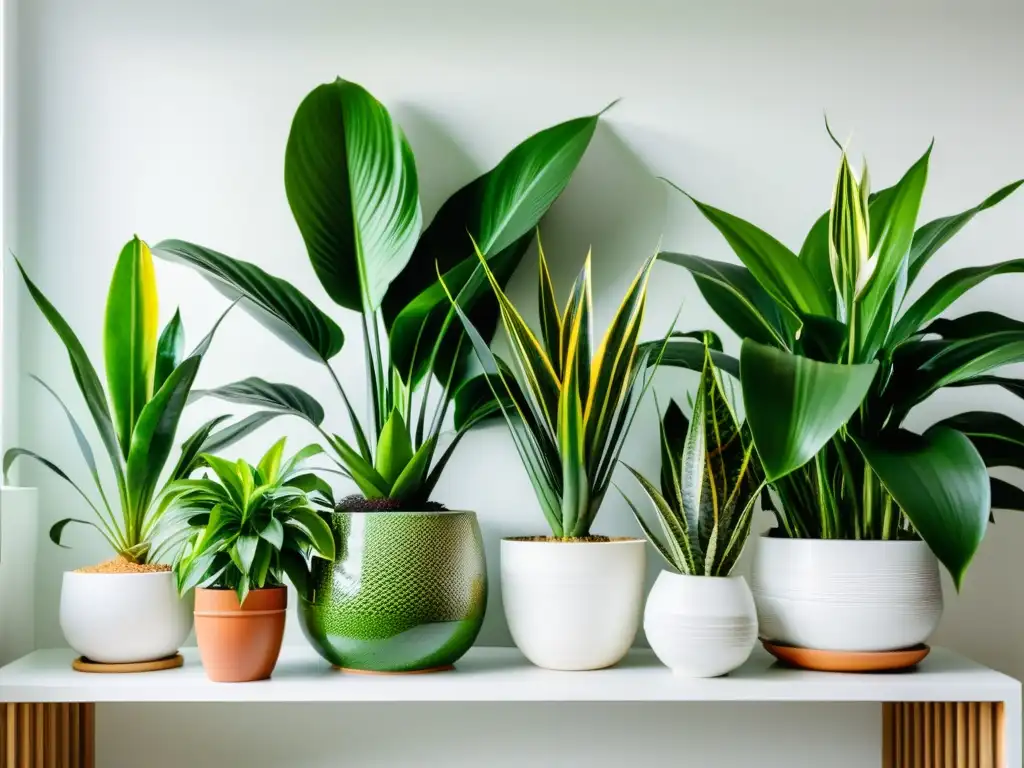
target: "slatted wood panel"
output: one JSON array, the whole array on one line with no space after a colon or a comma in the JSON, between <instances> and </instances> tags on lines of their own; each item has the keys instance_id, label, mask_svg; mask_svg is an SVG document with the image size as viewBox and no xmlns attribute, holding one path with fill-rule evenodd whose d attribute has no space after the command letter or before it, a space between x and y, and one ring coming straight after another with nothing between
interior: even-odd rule
<instances>
[{"instance_id":1,"label":"slatted wood panel","mask_svg":"<svg viewBox=\"0 0 1024 768\"><path fill-rule=\"evenodd\" d=\"M95 768L94 730L95 718L95 705L74 703L38 704L0 704L0 768Z\"/></svg>"},{"instance_id":2,"label":"slatted wood panel","mask_svg":"<svg viewBox=\"0 0 1024 768\"><path fill-rule=\"evenodd\" d=\"M1005 755L1004 708L1002 703L984 702L967 703L961 702L883 703L883 768L1008 768Z\"/></svg>"}]
</instances>

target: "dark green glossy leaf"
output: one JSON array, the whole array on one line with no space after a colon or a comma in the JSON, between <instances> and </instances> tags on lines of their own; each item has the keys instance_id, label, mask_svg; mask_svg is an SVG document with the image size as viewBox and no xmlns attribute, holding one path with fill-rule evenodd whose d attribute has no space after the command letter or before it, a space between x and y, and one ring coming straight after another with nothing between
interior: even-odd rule
<instances>
[{"instance_id":1,"label":"dark green glossy leaf","mask_svg":"<svg viewBox=\"0 0 1024 768\"><path fill-rule=\"evenodd\" d=\"M269 330L298 352L314 360L329 360L341 350L344 338L341 330L334 321L322 312L289 282L271 275L255 265L232 258L207 248L180 240L165 240L155 245L154 252L166 258L183 262L195 268L216 288L231 300L244 298L243 307Z\"/></svg>"},{"instance_id":2,"label":"dark green glossy leaf","mask_svg":"<svg viewBox=\"0 0 1024 768\"><path fill-rule=\"evenodd\" d=\"M284 414L282 411L274 410L272 411L259 411L221 429L211 433L204 441L201 447L201 453L217 453L252 432L258 429L273 419Z\"/></svg>"},{"instance_id":3,"label":"dark green glossy leaf","mask_svg":"<svg viewBox=\"0 0 1024 768\"><path fill-rule=\"evenodd\" d=\"M54 523L49 530L49 539L56 545L66 549L69 548L61 543L63 534L65 529L68 525L73 523L93 527L100 531L100 533L106 536L102 530L91 521L74 518L65 518Z\"/></svg>"},{"instance_id":4,"label":"dark green glossy leaf","mask_svg":"<svg viewBox=\"0 0 1024 768\"><path fill-rule=\"evenodd\" d=\"M184 353L185 336L184 329L179 310L176 310L174 315L162 331L157 344L156 358L153 391L158 391L171 373L181 363Z\"/></svg>"},{"instance_id":5,"label":"dark green glossy leaf","mask_svg":"<svg viewBox=\"0 0 1024 768\"><path fill-rule=\"evenodd\" d=\"M319 402L299 388L288 384L268 382L257 377L249 378L211 389L195 390L192 394L193 399L210 396L230 402L264 408L299 416L318 427L324 420L324 411Z\"/></svg>"},{"instance_id":6,"label":"dark green glossy leaf","mask_svg":"<svg viewBox=\"0 0 1024 768\"><path fill-rule=\"evenodd\" d=\"M687 432L688 434L690 422L675 401L670 399L661 423L661 463L660 482L662 495L669 499L677 495L676 487L679 481L679 467L681 463ZM681 496L677 501L680 507L682 502Z\"/></svg>"},{"instance_id":7,"label":"dark green glossy leaf","mask_svg":"<svg viewBox=\"0 0 1024 768\"><path fill-rule=\"evenodd\" d=\"M1024 490L1000 479L990 477L991 503L992 509L1024 511Z\"/></svg>"},{"instance_id":8,"label":"dark green glossy leaf","mask_svg":"<svg viewBox=\"0 0 1024 768\"><path fill-rule=\"evenodd\" d=\"M990 334L1011 331L1019 332L1024 331L1024 322L1019 321L997 313L984 311L969 314L956 318L940 318L931 322L920 331L921 335L937 335L947 340L962 340L974 338Z\"/></svg>"},{"instance_id":9,"label":"dark green glossy leaf","mask_svg":"<svg viewBox=\"0 0 1024 768\"><path fill-rule=\"evenodd\" d=\"M903 431L887 436L884 445L856 440L865 459L917 531L949 571L958 589L986 530L991 505L989 477L982 458L966 436L945 426L934 426L922 436Z\"/></svg>"},{"instance_id":10,"label":"dark green glossy leaf","mask_svg":"<svg viewBox=\"0 0 1024 768\"><path fill-rule=\"evenodd\" d=\"M828 315L833 317L836 305L836 295L835 286L831 270L831 265L829 249L829 227L830 211L825 211L816 221L808 233L798 255L800 259L806 266L814 281L825 296L828 304L834 310Z\"/></svg>"},{"instance_id":11,"label":"dark green glossy leaf","mask_svg":"<svg viewBox=\"0 0 1024 768\"><path fill-rule=\"evenodd\" d=\"M202 425L182 443L179 460L171 474L170 481L185 479L199 466L198 459L200 454L204 452L217 452L206 447L206 443L214 429L221 423L231 417L227 415L221 415L206 422Z\"/></svg>"},{"instance_id":12,"label":"dark green glossy leaf","mask_svg":"<svg viewBox=\"0 0 1024 768\"><path fill-rule=\"evenodd\" d=\"M971 441L988 467L1008 466L1024 469L1024 426L1010 417L1000 413L984 411L970 411L942 420L939 424L965 434Z\"/></svg>"},{"instance_id":13,"label":"dark green glossy leaf","mask_svg":"<svg viewBox=\"0 0 1024 768\"><path fill-rule=\"evenodd\" d=\"M741 381L747 418L760 457L770 481L780 478L800 467L812 458L852 416L863 402L876 373L878 363L851 366L818 362L745 340L741 350Z\"/></svg>"},{"instance_id":14,"label":"dark green glossy leaf","mask_svg":"<svg viewBox=\"0 0 1024 768\"><path fill-rule=\"evenodd\" d=\"M361 86L338 78L311 91L298 107L291 126L285 157L285 190L314 269L328 295L341 307L370 314L379 307L390 284L407 264L419 237L422 219L418 196L418 181L413 154L400 127L391 118L386 108Z\"/></svg>"},{"instance_id":15,"label":"dark green glossy leaf","mask_svg":"<svg viewBox=\"0 0 1024 768\"><path fill-rule=\"evenodd\" d=\"M666 344L661 341L645 342L639 346L639 351L648 353L648 364L677 367L697 372L702 370L704 359L704 344L680 338L677 334L673 333ZM720 352L712 351L711 356L716 367L737 379L740 377L740 364L736 358ZM659 358L657 352L663 349L663 351Z\"/></svg>"}]
</instances>

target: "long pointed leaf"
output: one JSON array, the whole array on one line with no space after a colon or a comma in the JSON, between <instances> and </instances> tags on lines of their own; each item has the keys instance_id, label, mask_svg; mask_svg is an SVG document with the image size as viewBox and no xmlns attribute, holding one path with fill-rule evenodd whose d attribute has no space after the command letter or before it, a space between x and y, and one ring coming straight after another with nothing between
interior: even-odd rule
<instances>
[{"instance_id":1,"label":"long pointed leaf","mask_svg":"<svg viewBox=\"0 0 1024 768\"><path fill-rule=\"evenodd\" d=\"M158 340L157 347L153 391L158 391L167 378L181 362L183 358L185 338L184 329L179 310L176 310L174 315L162 331Z\"/></svg>"},{"instance_id":2,"label":"long pointed leaf","mask_svg":"<svg viewBox=\"0 0 1024 768\"><path fill-rule=\"evenodd\" d=\"M256 376L211 389L194 390L191 398L213 397L230 402L270 409L299 416L305 419L315 426L319 426L324 420L324 411L319 402L299 388L288 384L268 382Z\"/></svg>"}]
</instances>

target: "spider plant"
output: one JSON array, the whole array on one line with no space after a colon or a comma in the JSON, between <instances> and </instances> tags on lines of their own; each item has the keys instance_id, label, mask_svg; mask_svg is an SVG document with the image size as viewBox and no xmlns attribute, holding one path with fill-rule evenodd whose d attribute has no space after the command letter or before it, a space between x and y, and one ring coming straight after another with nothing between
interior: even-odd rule
<instances>
[{"instance_id":1,"label":"spider plant","mask_svg":"<svg viewBox=\"0 0 1024 768\"><path fill-rule=\"evenodd\" d=\"M513 367L492 353L485 337L456 296L448 293L485 374L475 391L467 390L457 406L456 422L466 417L462 414L503 414L541 506L554 537L565 539L588 537L609 485L625 437L650 377L647 360L654 350L637 345L644 314L648 280L654 257L648 259L632 282L600 345L594 347L591 268L589 253L563 309L559 309L543 250L538 237L540 334L536 336L508 297L479 249L478 256L498 303L502 324L509 340Z\"/></svg>"},{"instance_id":2,"label":"spider plant","mask_svg":"<svg viewBox=\"0 0 1024 768\"><path fill-rule=\"evenodd\" d=\"M178 480L169 488L170 501L165 518L167 540L181 546L173 565L180 594L197 587L235 590L241 605L252 589L282 586L285 573L301 593L305 593L311 556L330 561L336 556L332 531L317 510L332 498L329 486L303 467L305 460L323 450L317 445L307 446L290 459L284 460L285 438L280 439L254 467L243 460L231 462L212 454L201 454L198 460L212 471L213 477Z\"/></svg>"},{"instance_id":3,"label":"spider plant","mask_svg":"<svg viewBox=\"0 0 1024 768\"><path fill-rule=\"evenodd\" d=\"M778 519L778 535L803 538L892 539L920 536L950 571L958 588L984 534L992 507L1024 509L1024 492L987 474L987 466L1024 466L1020 424L1003 414L977 411L942 420L919 434L903 426L910 411L944 387L995 385L1019 395L1024 389L1019 380L990 374L1000 366L1024 360L1024 324L990 311L950 319L939 318L958 298L990 277L1024 271L1024 259L957 269L945 274L911 301L907 297L931 257L977 214L999 203L1020 186L1020 180L1002 188L971 209L917 226L918 211L926 182L931 146L894 185L872 194L866 164L859 177L852 171L846 150L841 149L831 208L816 221L797 254L751 223L690 197L699 210L723 235L744 266L679 253L662 253L660 258L690 270L707 302L743 340L738 363L732 358L730 368L738 370L752 436L774 494L768 499ZM672 340L664 361L694 368L698 350L687 340Z\"/></svg>"},{"instance_id":4,"label":"spider plant","mask_svg":"<svg viewBox=\"0 0 1024 768\"><path fill-rule=\"evenodd\" d=\"M167 240L156 246L159 253L191 265L298 352L322 365L338 391L352 430L352 440L324 429L324 407L296 386L250 378L201 393L303 418L319 430L334 460L367 498L399 500L403 509L415 510L427 504L443 469L465 432L479 420L475 415L461 421L453 440L441 451L437 442L454 398L463 387L476 387L469 372L469 347L438 279L439 271L486 338L496 330L498 309L479 273L471 237L476 239L498 284L505 284L528 248L530 232L565 188L590 142L600 115L577 118L540 131L513 149L491 170L454 193L423 231L414 155L401 129L381 103L359 85L339 79L315 88L301 103L293 119L285 153L285 191L315 273L330 299L341 308L359 313L366 364L369 418L361 421L332 363L344 344L339 325L285 280L252 265L190 242Z\"/></svg>"},{"instance_id":5,"label":"spider plant","mask_svg":"<svg viewBox=\"0 0 1024 768\"><path fill-rule=\"evenodd\" d=\"M117 495L106 492L92 446L76 418L54 389L37 377L31 376L54 398L68 420L80 452L94 481L97 497L90 496L58 465L28 448L10 448L3 459L4 477L17 457L36 460L74 488L94 514L94 520L65 517L51 526L50 539L60 546L63 532L71 522L94 526L119 556L139 564L156 560L161 553L152 546L155 527L162 513L160 477L171 454L178 424L203 357L211 342L216 326L188 356L184 356L184 326L177 311L158 336L158 297L151 252L147 244L135 236L120 252L110 284L105 315L103 347L107 384L106 391L80 340L57 309L28 276L20 261L15 260L31 297L66 348L75 378L112 469ZM196 465L200 454L227 446L256 426L251 420L217 430L226 415L206 422L183 443L167 482L185 478Z\"/></svg>"},{"instance_id":6,"label":"spider plant","mask_svg":"<svg viewBox=\"0 0 1024 768\"><path fill-rule=\"evenodd\" d=\"M688 420L674 400L670 400L661 424L661 461L660 490L633 467L625 465L637 480L655 511L663 536L657 534L627 495L623 495L648 539L668 563L681 574L701 576L729 576L748 538L756 502L764 486L761 468L747 424L740 424L730 403L707 345L699 384L693 400L692 417ZM714 343L710 337L704 343Z\"/></svg>"}]
</instances>

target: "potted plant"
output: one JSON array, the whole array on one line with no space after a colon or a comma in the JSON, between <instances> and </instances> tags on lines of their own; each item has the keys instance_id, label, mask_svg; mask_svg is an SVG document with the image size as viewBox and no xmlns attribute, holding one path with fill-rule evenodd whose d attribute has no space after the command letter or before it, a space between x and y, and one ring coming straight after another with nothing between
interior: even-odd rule
<instances>
[{"instance_id":1,"label":"potted plant","mask_svg":"<svg viewBox=\"0 0 1024 768\"><path fill-rule=\"evenodd\" d=\"M463 436L484 414L469 414L457 422L455 436L442 448L439 439L456 396L481 385L470 373L470 348L438 279L442 275L489 338L497 326L497 308L478 265L471 238L475 238L499 282L506 282L529 247L531 230L567 185L595 130L599 115L578 118L541 131L512 150L498 165L451 196L423 232L415 159L403 133L383 105L359 85L339 79L316 88L299 104L285 150L285 191L315 273L334 303L361 316L370 414L360 421L330 361L342 350L343 336L336 323L289 283L253 265L178 239L159 244L158 252L191 265L302 354L322 364L338 390L353 435L349 439L323 429L324 407L295 386L252 378L206 391L208 395L303 417L322 433L324 447L361 493L344 501L330 518L338 549L334 564L315 560L309 592L300 596L300 617L306 634L322 655L337 667L362 671L411 672L448 667L470 647L482 624L487 594L485 562L478 524L473 512L450 512L431 498L437 481Z\"/></svg>"},{"instance_id":2,"label":"potted plant","mask_svg":"<svg viewBox=\"0 0 1024 768\"><path fill-rule=\"evenodd\" d=\"M958 589L995 507L1024 509L1024 493L987 473L988 466L1020 465L1019 424L1001 413L971 412L945 419L918 434L903 426L909 411L944 387L995 385L1019 393L1019 380L990 375L995 368L1024 359L1024 323L987 311L946 320L939 316L965 292L990 277L1024 270L1024 259L949 271L911 302L907 294L931 257L977 214L1008 197L1022 182L1010 184L969 210L915 227L932 147L894 185L871 194L866 166L858 180L842 150L831 208L816 221L797 255L766 233L743 220L694 199L699 210L724 235L744 266L679 254L661 254L661 258L689 269L708 303L743 340L739 360L727 364L740 374L747 419L772 492L767 497L779 526L760 541L752 582L763 638L782 644L841 651L890 651L924 642L940 620L942 598L936 557L947 567ZM676 338L665 353L665 361L692 368L696 356L693 342Z\"/></svg>"},{"instance_id":3,"label":"potted plant","mask_svg":"<svg viewBox=\"0 0 1024 768\"><path fill-rule=\"evenodd\" d=\"M195 587L195 629L202 663L208 677L214 682L245 682L270 678L278 658L284 633L288 593L283 581L285 573L301 592L307 587L310 557L331 561L335 554L333 534L315 506L331 499L330 487L302 466L305 459L321 450L315 444L285 461L283 437L268 450L255 467L242 460L233 463L213 455L203 453L199 460L213 472L212 477L176 481L169 492L173 498L166 514L169 541L184 541L173 564L178 590L183 596Z\"/></svg>"},{"instance_id":4,"label":"potted plant","mask_svg":"<svg viewBox=\"0 0 1024 768\"><path fill-rule=\"evenodd\" d=\"M708 349L689 421L675 402L670 401L661 425L661 456L660 491L638 471L627 465L654 508L662 535L658 535L630 499L623 494L649 541L673 570L662 570L649 594L644 613L644 627L647 639L659 659L675 673L690 677L712 677L726 674L745 663L757 639L757 619L750 589L742 576L730 575L747 541L758 496L764 486L759 462L747 425L739 423ZM709 334L704 343L720 343Z\"/></svg>"},{"instance_id":5,"label":"potted plant","mask_svg":"<svg viewBox=\"0 0 1024 768\"><path fill-rule=\"evenodd\" d=\"M647 365L652 350L639 348L637 341L645 309L647 284L653 257L645 263L630 286L600 345L593 343L590 259L589 255L562 310L557 303L543 252L539 247L540 336L535 335L503 291L499 281L480 254L480 259L499 304L502 323L510 342L513 367L494 355L482 333L454 294L449 294L485 374L488 390L477 393L483 406L504 416L552 534L509 538L501 541L501 582L505 613L514 642L530 661L543 668L586 671L614 665L626 654L637 632L641 608L646 545L642 539L616 538L592 534L591 527L605 497L625 437L650 376Z\"/></svg>"},{"instance_id":6,"label":"potted plant","mask_svg":"<svg viewBox=\"0 0 1024 768\"><path fill-rule=\"evenodd\" d=\"M117 557L99 565L64 573L59 619L68 644L89 661L112 664L151 661L174 655L192 627L191 605L178 597L169 566L160 564L161 548L154 543L154 531L164 510L160 477L172 454L177 426L202 360L212 340L212 330L188 356L184 356L184 327L177 311L158 336L158 300L151 251L137 236L121 250L110 285L104 324L104 354L107 384L106 391L79 338L17 262L30 295L67 350L73 372L111 466L116 493L106 492L94 451L74 415L53 389L39 379L35 379L54 399L66 417L98 493L91 497L52 461L27 448L9 448L3 460L4 475L19 456L37 461L71 485L94 515L91 520L72 516L58 521L49 529L50 540L61 546L63 532L72 522L92 526L106 539ZM217 428L226 416L206 422L183 443L167 482L187 477L203 451L217 449L244 435L249 426Z\"/></svg>"}]
</instances>

